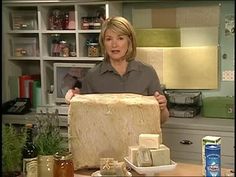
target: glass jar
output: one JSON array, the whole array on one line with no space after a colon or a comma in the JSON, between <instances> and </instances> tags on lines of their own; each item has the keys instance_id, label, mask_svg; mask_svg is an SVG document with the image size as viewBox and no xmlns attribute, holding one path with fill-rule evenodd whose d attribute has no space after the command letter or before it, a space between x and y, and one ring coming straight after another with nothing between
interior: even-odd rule
<instances>
[{"instance_id":1,"label":"glass jar","mask_svg":"<svg viewBox=\"0 0 236 177\"><path fill-rule=\"evenodd\" d=\"M60 44L61 38L60 34L52 34L51 37L51 55L52 57L56 57L60 56Z\"/></svg>"},{"instance_id":2,"label":"glass jar","mask_svg":"<svg viewBox=\"0 0 236 177\"><path fill-rule=\"evenodd\" d=\"M65 152L67 153L56 153L54 156L54 169L53 167L54 173L53 171L54 177L74 177L74 168L73 164L72 155L70 152Z\"/></svg>"},{"instance_id":3,"label":"glass jar","mask_svg":"<svg viewBox=\"0 0 236 177\"><path fill-rule=\"evenodd\" d=\"M76 55L76 46L75 42L71 42L73 43L70 43L69 47L70 55L71 57L75 57Z\"/></svg>"},{"instance_id":4,"label":"glass jar","mask_svg":"<svg viewBox=\"0 0 236 177\"><path fill-rule=\"evenodd\" d=\"M101 26L102 24L100 19L96 17L93 18L93 23L94 29L101 29Z\"/></svg>"},{"instance_id":5,"label":"glass jar","mask_svg":"<svg viewBox=\"0 0 236 177\"><path fill-rule=\"evenodd\" d=\"M81 20L81 29L85 30L89 29L89 18L87 17L82 17Z\"/></svg>"},{"instance_id":6,"label":"glass jar","mask_svg":"<svg viewBox=\"0 0 236 177\"><path fill-rule=\"evenodd\" d=\"M69 57L69 44L68 46L67 41L62 40L61 42L60 40L60 56L63 57Z\"/></svg>"},{"instance_id":7,"label":"glass jar","mask_svg":"<svg viewBox=\"0 0 236 177\"><path fill-rule=\"evenodd\" d=\"M99 45L98 43L89 43L87 44L88 46L88 57L99 57L100 54Z\"/></svg>"}]
</instances>

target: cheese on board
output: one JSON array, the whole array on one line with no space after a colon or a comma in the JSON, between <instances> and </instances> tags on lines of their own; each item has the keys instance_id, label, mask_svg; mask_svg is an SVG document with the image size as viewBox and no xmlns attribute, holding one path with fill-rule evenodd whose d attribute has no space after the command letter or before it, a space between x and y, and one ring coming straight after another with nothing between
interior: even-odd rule
<instances>
[{"instance_id":1,"label":"cheese on board","mask_svg":"<svg viewBox=\"0 0 236 177\"><path fill-rule=\"evenodd\" d=\"M159 134L140 134L139 137L139 145L141 146L145 146L147 148L159 148L160 145Z\"/></svg>"},{"instance_id":2,"label":"cheese on board","mask_svg":"<svg viewBox=\"0 0 236 177\"><path fill-rule=\"evenodd\" d=\"M116 164L117 162L112 158L101 158L100 161L100 174L103 175L115 175L116 173Z\"/></svg>"},{"instance_id":3,"label":"cheese on board","mask_svg":"<svg viewBox=\"0 0 236 177\"><path fill-rule=\"evenodd\" d=\"M120 177L123 176L128 176L128 173L125 162L117 162L116 165L116 171L115 175L119 177L120 175Z\"/></svg>"},{"instance_id":4,"label":"cheese on board","mask_svg":"<svg viewBox=\"0 0 236 177\"><path fill-rule=\"evenodd\" d=\"M152 160L150 150L148 148L140 146L138 150L137 157L137 166L140 167L147 167L152 166Z\"/></svg>"},{"instance_id":5,"label":"cheese on board","mask_svg":"<svg viewBox=\"0 0 236 177\"><path fill-rule=\"evenodd\" d=\"M71 153L72 151L74 166L75 170L83 168L88 168L99 167L99 159L103 157L111 157L119 161L123 161L124 157L128 155L128 147L132 145L138 145L138 138L140 134L161 134L160 119L160 111L158 101L152 96L144 96L136 94L128 94L123 93L119 94L93 94L77 95L72 98L69 108L68 119L69 124L68 129L69 146ZM160 144L162 140L160 136Z\"/></svg>"},{"instance_id":6,"label":"cheese on board","mask_svg":"<svg viewBox=\"0 0 236 177\"><path fill-rule=\"evenodd\" d=\"M137 157L139 146L129 146L128 149L128 158L131 163L137 166Z\"/></svg>"},{"instance_id":7,"label":"cheese on board","mask_svg":"<svg viewBox=\"0 0 236 177\"><path fill-rule=\"evenodd\" d=\"M159 148L160 149L150 149L150 151L152 159L153 166L159 166L166 165L170 165L171 162L170 157L170 149L166 146L163 144L161 144Z\"/></svg>"}]
</instances>

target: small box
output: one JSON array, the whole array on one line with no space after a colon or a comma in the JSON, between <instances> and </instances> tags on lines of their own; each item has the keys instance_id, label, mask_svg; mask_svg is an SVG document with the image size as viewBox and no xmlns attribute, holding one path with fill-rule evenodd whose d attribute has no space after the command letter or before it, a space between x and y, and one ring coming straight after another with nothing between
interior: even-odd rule
<instances>
[{"instance_id":1,"label":"small box","mask_svg":"<svg viewBox=\"0 0 236 177\"><path fill-rule=\"evenodd\" d=\"M203 99L202 109L202 113L204 117L222 118L234 118L234 97L226 96L220 96L216 97L207 97Z\"/></svg>"},{"instance_id":2,"label":"small box","mask_svg":"<svg viewBox=\"0 0 236 177\"><path fill-rule=\"evenodd\" d=\"M203 164L202 169L202 173L204 177L206 173L205 172L205 167L206 163L205 158L205 145L210 144L222 145L221 144L221 137L213 136L206 136L202 138L202 166Z\"/></svg>"},{"instance_id":3,"label":"small box","mask_svg":"<svg viewBox=\"0 0 236 177\"><path fill-rule=\"evenodd\" d=\"M29 10L31 11L24 11L16 10L11 13L12 21L12 29L15 30L34 30L38 29L37 18L37 11Z\"/></svg>"},{"instance_id":4,"label":"small box","mask_svg":"<svg viewBox=\"0 0 236 177\"><path fill-rule=\"evenodd\" d=\"M29 37L31 38L23 37L14 37L11 42L12 44L12 56L17 57L32 57L37 56L37 41L36 37Z\"/></svg>"}]
</instances>

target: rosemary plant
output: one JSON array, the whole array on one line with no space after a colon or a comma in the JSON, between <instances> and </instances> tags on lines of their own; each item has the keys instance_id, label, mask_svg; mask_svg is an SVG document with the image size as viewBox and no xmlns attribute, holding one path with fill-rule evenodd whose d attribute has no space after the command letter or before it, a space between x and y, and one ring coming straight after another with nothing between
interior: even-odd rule
<instances>
[{"instance_id":1,"label":"rosemary plant","mask_svg":"<svg viewBox=\"0 0 236 177\"><path fill-rule=\"evenodd\" d=\"M2 169L4 173L10 172L21 171L22 159L22 149L25 143L26 139L26 129L23 128L18 131L17 128L11 125L8 125L2 124Z\"/></svg>"},{"instance_id":2,"label":"rosemary plant","mask_svg":"<svg viewBox=\"0 0 236 177\"><path fill-rule=\"evenodd\" d=\"M41 112L40 114L36 116L36 135L34 139L34 142L38 150L38 154L41 155L52 155L56 153L57 152L63 152L68 149L65 146L67 142L67 140L61 135L60 130L59 123L58 110L56 110L55 113L48 113L48 112L45 114Z\"/></svg>"}]
</instances>

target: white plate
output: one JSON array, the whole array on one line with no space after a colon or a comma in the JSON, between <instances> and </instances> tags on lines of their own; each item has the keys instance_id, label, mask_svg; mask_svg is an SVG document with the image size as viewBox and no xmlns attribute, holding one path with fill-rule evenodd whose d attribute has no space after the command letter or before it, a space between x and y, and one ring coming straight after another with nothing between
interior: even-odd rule
<instances>
[{"instance_id":1,"label":"white plate","mask_svg":"<svg viewBox=\"0 0 236 177\"><path fill-rule=\"evenodd\" d=\"M93 175L90 176L95 177L103 177L101 176L107 177L105 176L113 177L111 176L118 177L115 175L101 175L100 170L97 171L91 174ZM128 173L128 177L132 177L132 175L129 171Z\"/></svg>"},{"instance_id":2,"label":"white plate","mask_svg":"<svg viewBox=\"0 0 236 177\"><path fill-rule=\"evenodd\" d=\"M158 166L142 167L138 167L131 163L128 159L128 157L125 157L124 159L133 170L134 170L139 174L143 174L147 176L154 176L154 174L165 171L169 171L174 169L176 167L177 163L175 163L175 162L171 160L171 164L169 165Z\"/></svg>"}]
</instances>

